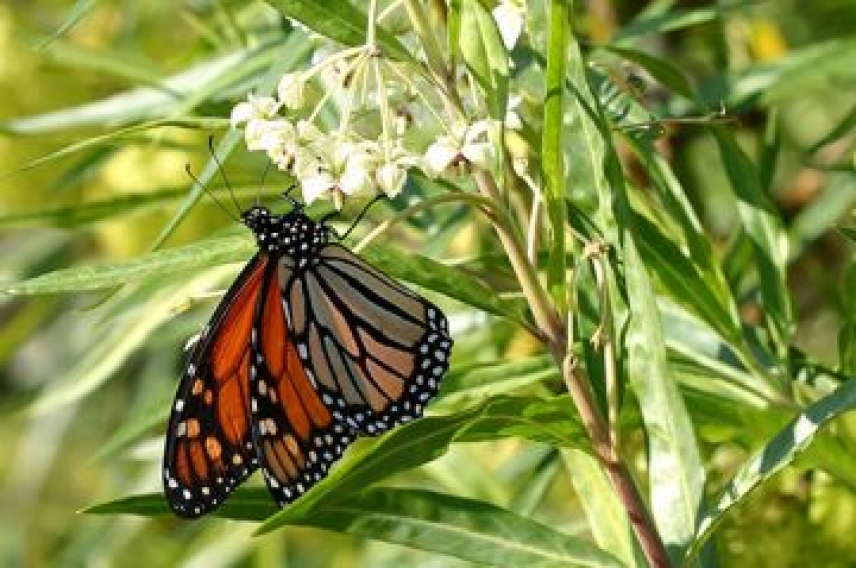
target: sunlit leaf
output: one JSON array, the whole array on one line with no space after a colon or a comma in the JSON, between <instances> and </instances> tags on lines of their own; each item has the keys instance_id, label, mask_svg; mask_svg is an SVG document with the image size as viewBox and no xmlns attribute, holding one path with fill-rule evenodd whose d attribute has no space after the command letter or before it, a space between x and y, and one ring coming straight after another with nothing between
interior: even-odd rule
<instances>
[{"instance_id":1,"label":"sunlit leaf","mask_svg":"<svg viewBox=\"0 0 856 568\"><path fill-rule=\"evenodd\" d=\"M746 500L750 493L771 479L774 475L793 462L797 455L810 445L821 428L837 417L856 408L856 380L847 382L834 392L809 406L765 445L754 453L751 457L730 480L719 496L700 518L692 549L688 551L687 555L692 557L722 522L729 511Z\"/></svg>"}]
</instances>

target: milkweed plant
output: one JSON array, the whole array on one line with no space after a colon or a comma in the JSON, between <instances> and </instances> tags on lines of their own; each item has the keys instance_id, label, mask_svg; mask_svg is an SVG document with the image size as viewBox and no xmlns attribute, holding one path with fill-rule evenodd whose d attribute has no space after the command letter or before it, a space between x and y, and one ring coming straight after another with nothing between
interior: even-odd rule
<instances>
[{"instance_id":1,"label":"milkweed plant","mask_svg":"<svg viewBox=\"0 0 856 568\"><path fill-rule=\"evenodd\" d=\"M393 276L415 284L447 305L456 346L450 372L427 416L354 448L320 485L280 512L241 488L219 513L226 517L264 521L262 533L287 525L309 525L495 566L718 566L722 525L779 471L818 469L844 485L856 483L852 441L847 430L826 426L856 405L853 317L842 315L838 365L826 365L798 346L799 319L788 277L789 265L845 211L830 204L813 213L824 227L794 236L771 199L779 140L776 109L802 92L792 84L816 61L807 56L765 69L764 81L719 81L722 90L702 93L680 67L658 52L650 37L727 15L724 10L643 12L609 41L581 39L588 8L566 0L332 1L271 0L264 5L278 16L275 35L249 47L266 56L235 63L205 87L223 113L183 125L224 130L216 152L197 182L212 181L229 153L259 159L310 208L350 224L367 202L380 200L356 226L352 248ZM461 442L503 442L525 440L513 467L529 471L522 488L503 500L424 488L388 487L375 482L419 468L425 479L433 461ZM150 270L181 271L245 259L252 250L246 238L228 235L116 264L61 271L3 286L4 294L21 295L116 287ZM690 131L707 139L702 176L715 175L732 233L712 237L674 164L668 135ZM160 494L121 499L89 508L90 513L159 515L165 509ZM756 104L767 119L756 153L737 136L740 111ZM203 194L198 184L157 243L159 247ZM573 506L552 499L562 482L573 488ZM157 312L143 334L150 333L179 307ZM143 128L173 125L176 116L168 114ZM816 149L844 136L845 130L831 130ZM506 470L494 483L519 478ZM528 446L543 450L525 458Z\"/></svg>"},{"instance_id":2,"label":"milkweed plant","mask_svg":"<svg viewBox=\"0 0 856 568\"><path fill-rule=\"evenodd\" d=\"M247 150L265 153L272 164L295 179L307 204L328 197L339 209L346 197L375 193L393 198L400 193L410 172L450 183L443 197L469 203L487 217L510 264L522 295L531 310L531 331L560 368L572 402L591 441L593 451L625 509L641 548L652 567L669 565L666 546L620 452L618 444L619 382L613 338L618 331L610 314L611 266L607 259L611 236L605 231L587 237L568 226L564 192L571 165L564 155L566 107L574 95L564 83L571 51L568 4L554 1L540 23L550 26L523 37L528 15L525 2L501 1L491 12L479 2L451 3L444 27L420 1L395 3L381 12L377 0L369 3L364 44L351 47L338 46L322 36L310 67L283 74L273 95L250 94L231 111L231 126L243 129ZM568 262L568 252L580 262L595 264L602 295L598 326L588 339L603 362L607 398L601 407L575 347L577 304L570 286L577 268ZM515 80L512 53L522 38L535 50L540 42L550 55L539 88ZM377 33L391 17L406 18L408 30L383 43ZM523 121L511 102L529 99L533 117L526 116L529 140L523 135ZM576 118L598 126L598 116L581 115ZM538 262L543 251L551 258L549 267ZM332 107L332 120L321 120L322 113ZM507 142L512 136L522 141L517 147ZM522 201L517 209L509 207L513 198ZM306 96L310 90L321 94L311 99Z\"/></svg>"}]
</instances>

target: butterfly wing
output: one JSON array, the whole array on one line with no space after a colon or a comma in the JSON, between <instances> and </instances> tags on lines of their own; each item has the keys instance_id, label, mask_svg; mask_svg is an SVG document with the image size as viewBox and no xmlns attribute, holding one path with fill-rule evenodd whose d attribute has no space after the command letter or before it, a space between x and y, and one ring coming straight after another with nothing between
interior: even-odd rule
<instances>
[{"instance_id":1,"label":"butterfly wing","mask_svg":"<svg viewBox=\"0 0 856 568\"><path fill-rule=\"evenodd\" d=\"M292 278L288 259L282 259L276 274L267 280L253 341L252 385L251 402L254 441L257 448L267 486L280 507L293 501L325 476L329 468L340 456L354 438L354 432L322 401L321 396L305 370L287 328L279 280Z\"/></svg>"},{"instance_id":2,"label":"butterfly wing","mask_svg":"<svg viewBox=\"0 0 856 568\"><path fill-rule=\"evenodd\" d=\"M252 259L224 297L191 353L179 386L169 421L163 465L164 490L169 505L176 514L183 517L198 517L218 507L233 490L240 483L256 469L257 461L251 433L251 424L248 399L250 380L251 338L257 307L269 273L266 269L268 258L260 254Z\"/></svg>"},{"instance_id":3,"label":"butterfly wing","mask_svg":"<svg viewBox=\"0 0 856 568\"><path fill-rule=\"evenodd\" d=\"M310 380L316 385L324 403L333 410L334 419L341 416L349 427L363 434L376 435L396 425L420 416L426 403L436 394L439 381L447 370L452 343L446 318L439 308L396 282L339 244L326 244L305 268L282 280L282 291L298 353Z\"/></svg>"}]
</instances>

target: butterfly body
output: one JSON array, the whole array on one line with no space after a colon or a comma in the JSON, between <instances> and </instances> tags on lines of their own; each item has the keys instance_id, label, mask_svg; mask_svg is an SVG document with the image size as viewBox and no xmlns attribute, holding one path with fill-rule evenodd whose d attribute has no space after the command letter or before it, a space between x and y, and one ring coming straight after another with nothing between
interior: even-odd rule
<instances>
[{"instance_id":1,"label":"butterfly body","mask_svg":"<svg viewBox=\"0 0 856 568\"><path fill-rule=\"evenodd\" d=\"M168 428L163 471L166 497L173 511L183 517L198 517L218 507L238 485L260 466L269 490L281 507L294 500L323 478L357 435L374 436L421 415L447 369L452 344L445 316L436 306L384 275L335 241L335 233L322 222L316 223L299 209L277 216L258 206L245 211L241 218L255 235L259 250L227 293L192 351L179 387Z\"/></svg>"}]
</instances>

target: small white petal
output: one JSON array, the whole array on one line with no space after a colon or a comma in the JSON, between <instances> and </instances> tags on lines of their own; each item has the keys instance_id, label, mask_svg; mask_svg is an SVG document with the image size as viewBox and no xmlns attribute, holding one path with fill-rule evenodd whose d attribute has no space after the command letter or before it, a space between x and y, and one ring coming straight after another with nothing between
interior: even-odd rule
<instances>
[{"instance_id":1,"label":"small white petal","mask_svg":"<svg viewBox=\"0 0 856 568\"><path fill-rule=\"evenodd\" d=\"M370 172L366 167L366 163L360 160L353 160L349 162L339 180L339 187L345 194L350 195L373 188Z\"/></svg>"},{"instance_id":2,"label":"small white petal","mask_svg":"<svg viewBox=\"0 0 856 568\"><path fill-rule=\"evenodd\" d=\"M305 203L310 204L326 192L330 191L336 187L336 180L327 172L320 172L313 175L300 179L300 184L302 188Z\"/></svg>"},{"instance_id":3,"label":"small white petal","mask_svg":"<svg viewBox=\"0 0 856 568\"><path fill-rule=\"evenodd\" d=\"M243 102L233 107L231 114L231 124L232 128L236 128L242 124L247 122L254 117L254 110L252 105L248 102Z\"/></svg>"},{"instance_id":4,"label":"small white petal","mask_svg":"<svg viewBox=\"0 0 856 568\"><path fill-rule=\"evenodd\" d=\"M380 166L377 170L375 175L379 187L386 195L392 197L398 194L404 185L407 175L406 170L394 163L387 163Z\"/></svg>"},{"instance_id":5,"label":"small white petal","mask_svg":"<svg viewBox=\"0 0 856 568\"><path fill-rule=\"evenodd\" d=\"M268 119L276 116L279 109L279 103L271 97L257 97L251 94L245 102L240 103L233 108L231 115L231 122L233 127L236 127L243 123L247 123L254 119Z\"/></svg>"},{"instance_id":6,"label":"small white petal","mask_svg":"<svg viewBox=\"0 0 856 568\"><path fill-rule=\"evenodd\" d=\"M299 139L305 142L313 142L321 140L324 136L314 123L303 120L297 122L296 127Z\"/></svg>"},{"instance_id":7,"label":"small white petal","mask_svg":"<svg viewBox=\"0 0 856 568\"><path fill-rule=\"evenodd\" d=\"M442 139L430 146L423 157L423 161L425 173L432 177L437 177L443 173L452 164L459 154L458 148L450 143L449 139Z\"/></svg>"},{"instance_id":8,"label":"small white petal","mask_svg":"<svg viewBox=\"0 0 856 568\"><path fill-rule=\"evenodd\" d=\"M305 81L301 73L290 73L283 76L278 85L277 94L281 103L290 109L298 109L303 106L304 100Z\"/></svg>"},{"instance_id":9,"label":"small white petal","mask_svg":"<svg viewBox=\"0 0 856 568\"><path fill-rule=\"evenodd\" d=\"M492 122L489 120L479 120L468 127L463 137L463 144L465 145L482 140L492 127Z\"/></svg>"},{"instance_id":10,"label":"small white petal","mask_svg":"<svg viewBox=\"0 0 856 568\"><path fill-rule=\"evenodd\" d=\"M479 143L469 144L462 149L462 155L472 164L482 169L488 170L492 167L494 160L494 148L490 143Z\"/></svg>"},{"instance_id":11,"label":"small white petal","mask_svg":"<svg viewBox=\"0 0 856 568\"><path fill-rule=\"evenodd\" d=\"M507 0L501 2L492 12L504 44L507 50L511 50L517 42L522 32L525 19L525 7L516 2Z\"/></svg>"}]
</instances>

